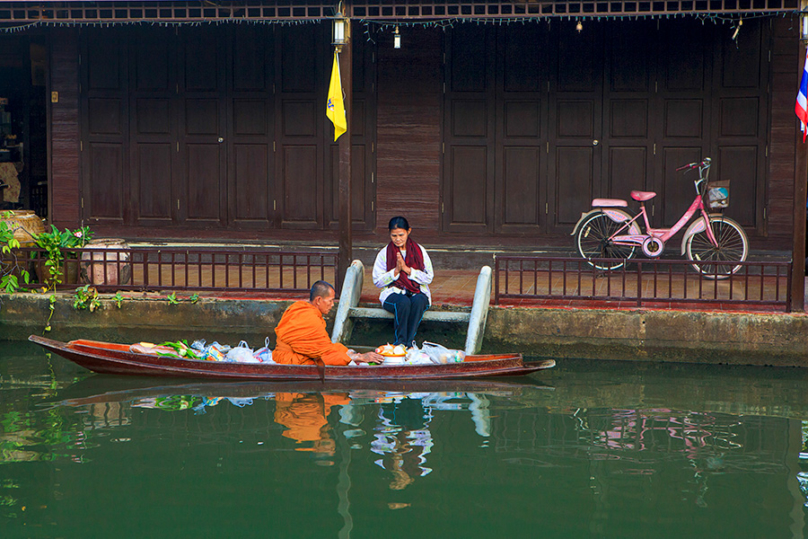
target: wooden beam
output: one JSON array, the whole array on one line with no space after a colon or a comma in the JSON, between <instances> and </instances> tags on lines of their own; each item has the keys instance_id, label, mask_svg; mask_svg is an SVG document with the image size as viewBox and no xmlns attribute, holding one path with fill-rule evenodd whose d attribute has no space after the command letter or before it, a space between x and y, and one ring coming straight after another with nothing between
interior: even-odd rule
<instances>
[{"instance_id":1,"label":"wooden beam","mask_svg":"<svg viewBox=\"0 0 808 539\"><path fill-rule=\"evenodd\" d=\"M808 144L803 143L801 130L797 130L794 184L793 229L792 264L791 307L792 312L803 312L805 308L805 277L806 235L806 184L808 180ZM801 81L806 53L806 43L800 39L799 44L799 51L798 72ZM808 6L808 0L802 0L801 5L804 10Z\"/></svg>"},{"instance_id":2,"label":"wooden beam","mask_svg":"<svg viewBox=\"0 0 808 539\"><path fill-rule=\"evenodd\" d=\"M339 245L338 266L339 270L338 283L342 283L346 272L352 261L352 212L351 203L352 195L351 191L352 175L352 111L353 107L352 92L352 58L351 25L348 21L345 30L345 43L341 48L341 52L339 56L340 72L346 113L347 131L338 139L339 169L338 193L339 209Z\"/></svg>"}]
</instances>

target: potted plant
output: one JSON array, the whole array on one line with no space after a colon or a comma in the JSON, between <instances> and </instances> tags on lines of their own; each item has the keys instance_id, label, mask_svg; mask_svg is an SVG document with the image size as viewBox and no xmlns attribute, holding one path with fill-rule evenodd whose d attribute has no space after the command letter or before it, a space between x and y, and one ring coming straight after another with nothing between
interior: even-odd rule
<instances>
[{"instance_id":1,"label":"potted plant","mask_svg":"<svg viewBox=\"0 0 808 539\"><path fill-rule=\"evenodd\" d=\"M37 273L40 282L46 285L49 289L53 289L62 282L78 284L79 264L77 254L69 252L65 254L63 249L75 249L84 247L91 238L92 234L88 227L82 227L72 231L68 229L61 231L51 224L51 232L45 231L35 236L36 245L46 251L46 260L37 262Z\"/></svg>"}]
</instances>

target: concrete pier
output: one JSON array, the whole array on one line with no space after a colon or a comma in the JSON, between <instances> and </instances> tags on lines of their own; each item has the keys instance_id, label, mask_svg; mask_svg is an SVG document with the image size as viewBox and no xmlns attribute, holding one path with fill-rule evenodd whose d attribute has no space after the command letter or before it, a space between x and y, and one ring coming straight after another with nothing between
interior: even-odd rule
<instances>
[{"instance_id":1,"label":"concrete pier","mask_svg":"<svg viewBox=\"0 0 808 539\"><path fill-rule=\"evenodd\" d=\"M499 307L491 306L481 352L518 351L529 357L574 358L792 367L808 366L808 316L801 314L660 310L532 307ZM73 309L73 294L59 293L55 302L49 337L58 339L90 338L120 342L154 341L201 338L234 344L243 339L253 347L263 346L266 337L274 345L274 328L288 305L296 298L239 299L203 297L193 304L187 294L179 294L180 304L171 304L164 295L149 293L128 293L119 310L109 296L102 297L103 308L95 312ZM42 334L49 314L47 294L0 295L0 340L25 340L31 333ZM417 340L432 340L462 349L467 328L461 324L423 325ZM356 325L352 342L358 345L380 345L393 333L386 320ZM469 309L436 305L435 309Z\"/></svg>"}]
</instances>

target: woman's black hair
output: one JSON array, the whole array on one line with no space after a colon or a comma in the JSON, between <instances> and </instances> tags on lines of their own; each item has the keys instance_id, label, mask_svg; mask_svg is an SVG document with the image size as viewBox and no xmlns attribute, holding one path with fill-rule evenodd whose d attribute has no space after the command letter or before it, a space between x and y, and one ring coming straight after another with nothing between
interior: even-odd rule
<instances>
[{"instance_id":1,"label":"woman's black hair","mask_svg":"<svg viewBox=\"0 0 808 539\"><path fill-rule=\"evenodd\" d=\"M389 230L400 229L409 230L410 226L406 218L399 216L394 216L390 221L388 226Z\"/></svg>"}]
</instances>

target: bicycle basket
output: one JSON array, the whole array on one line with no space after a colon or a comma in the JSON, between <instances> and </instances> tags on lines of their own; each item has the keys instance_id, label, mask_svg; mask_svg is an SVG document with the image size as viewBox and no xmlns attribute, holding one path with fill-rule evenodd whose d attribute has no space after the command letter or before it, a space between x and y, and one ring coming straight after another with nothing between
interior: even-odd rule
<instances>
[{"instance_id":1,"label":"bicycle basket","mask_svg":"<svg viewBox=\"0 0 808 539\"><path fill-rule=\"evenodd\" d=\"M729 180L722 180L708 183L707 188L707 204L710 210L719 210L727 208L729 203Z\"/></svg>"}]
</instances>

